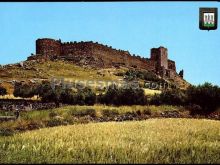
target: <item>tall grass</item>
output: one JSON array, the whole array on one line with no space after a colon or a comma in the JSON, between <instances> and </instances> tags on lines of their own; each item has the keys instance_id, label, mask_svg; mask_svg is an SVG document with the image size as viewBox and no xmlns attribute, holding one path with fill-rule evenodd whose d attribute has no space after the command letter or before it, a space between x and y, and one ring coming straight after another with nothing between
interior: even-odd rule
<instances>
[{"instance_id":1,"label":"tall grass","mask_svg":"<svg viewBox=\"0 0 220 165\"><path fill-rule=\"evenodd\" d=\"M220 128L220 122L218 121L189 119L151 119L146 121L134 122L127 122L117 123L113 122L105 123L94 123L69 126L63 126L38 130L15 135L11 137L0 137L0 163L220 163Z\"/></svg>"}]
</instances>

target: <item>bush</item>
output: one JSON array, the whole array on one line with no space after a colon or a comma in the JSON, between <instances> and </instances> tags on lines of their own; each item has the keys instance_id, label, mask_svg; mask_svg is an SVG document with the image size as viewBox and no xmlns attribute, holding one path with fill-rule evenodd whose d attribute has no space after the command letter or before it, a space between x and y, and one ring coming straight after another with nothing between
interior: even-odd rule
<instances>
[{"instance_id":1,"label":"bush","mask_svg":"<svg viewBox=\"0 0 220 165\"><path fill-rule=\"evenodd\" d=\"M157 94L152 97L150 103L156 105L166 104L167 105L184 105L186 104L187 96L184 91L182 91L179 89L170 89L168 90L163 90L161 94Z\"/></svg>"},{"instance_id":2,"label":"bush","mask_svg":"<svg viewBox=\"0 0 220 165\"><path fill-rule=\"evenodd\" d=\"M14 87L14 91L13 93L15 97L29 98L34 96L35 94L35 86L29 84L15 83Z\"/></svg>"},{"instance_id":3,"label":"bush","mask_svg":"<svg viewBox=\"0 0 220 165\"><path fill-rule=\"evenodd\" d=\"M189 104L195 104L200 106L205 113L210 113L216 110L220 105L220 88L209 83L204 83L206 84L195 86L191 86L187 89L188 101Z\"/></svg>"},{"instance_id":4,"label":"bush","mask_svg":"<svg viewBox=\"0 0 220 165\"><path fill-rule=\"evenodd\" d=\"M79 90L76 92L75 92L71 89L65 89L65 90L61 92L60 99L60 101L64 103L69 104L76 105L74 104L83 105L94 105L96 101L96 95L91 89L86 87L86 88Z\"/></svg>"},{"instance_id":5,"label":"bush","mask_svg":"<svg viewBox=\"0 0 220 165\"><path fill-rule=\"evenodd\" d=\"M51 84L48 82L44 82L38 86L35 90L34 93L39 95L40 96L42 101L45 102L52 102L59 103L60 99L60 96L62 91L62 87L60 86L54 86L54 88L52 88Z\"/></svg>"},{"instance_id":6,"label":"bush","mask_svg":"<svg viewBox=\"0 0 220 165\"><path fill-rule=\"evenodd\" d=\"M62 91L60 96L60 100L62 103L69 104L76 104L77 103L76 96L77 95L76 92L72 91L74 90L68 89L66 89Z\"/></svg>"},{"instance_id":7,"label":"bush","mask_svg":"<svg viewBox=\"0 0 220 165\"><path fill-rule=\"evenodd\" d=\"M81 98L82 104L85 105L94 105L96 101L96 95L90 88L86 87L82 90L78 90L78 92L77 97L80 98Z\"/></svg>"},{"instance_id":8,"label":"bush","mask_svg":"<svg viewBox=\"0 0 220 165\"><path fill-rule=\"evenodd\" d=\"M164 82L164 80L157 77L157 75L155 73L147 71L133 70L128 70L125 74L126 79L129 80L133 80L137 78L148 81L160 82Z\"/></svg>"},{"instance_id":9,"label":"bush","mask_svg":"<svg viewBox=\"0 0 220 165\"><path fill-rule=\"evenodd\" d=\"M203 112L201 106L194 104L190 105L186 107L190 112L190 115L202 114Z\"/></svg>"},{"instance_id":10,"label":"bush","mask_svg":"<svg viewBox=\"0 0 220 165\"><path fill-rule=\"evenodd\" d=\"M15 97L32 97L35 95L36 95L40 96L42 101L45 102L55 102L58 106L58 103L62 103L71 104L76 105L74 104L85 105L94 105L96 101L96 94L89 88L85 87L82 89L78 89L77 92L75 92L71 89L63 89L61 85L59 85L51 86L51 85L48 81L44 81L42 84L34 85L18 83L15 84L15 88L14 93Z\"/></svg>"},{"instance_id":11,"label":"bush","mask_svg":"<svg viewBox=\"0 0 220 165\"><path fill-rule=\"evenodd\" d=\"M106 94L102 95L101 94L100 102L104 104L111 105L143 105L147 103L147 98L144 93L144 90L140 88L135 89L131 87L125 88L118 88L117 86L113 85L114 86L110 86L107 91Z\"/></svg>"},{"instance_id":12,"label":"bush","mask_svg":"<svg viewBox=\"0 0 220 165\"><path fill-rule=\"evenodd\" d=\"M4 87L0 86L0 95L3 96L7 94L7 91Z\"/></svg>"},{"instance_id":13,"label":"bush","mask_svg":"<svg viewBox=\"0 0 220 165\"><path fill-rule=\"evenodd\" d=\"M148 108L146 109L144 109L142 113L145 115L151 115L152 113L150 109Z\"/></svg>"}]
</instances>

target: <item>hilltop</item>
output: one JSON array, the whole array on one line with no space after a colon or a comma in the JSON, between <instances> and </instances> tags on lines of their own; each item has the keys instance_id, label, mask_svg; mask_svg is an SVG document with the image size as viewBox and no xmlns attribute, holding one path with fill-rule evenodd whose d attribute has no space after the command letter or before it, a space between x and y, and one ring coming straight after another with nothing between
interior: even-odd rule
<instances>
[{"instance_id":1,"label":"hilltop","mask_svg":"<svg viewBox=\"0 0 220 165\"><path fill-rule=\"evenodd\" d=\"M64 78L68 80L91 80L114 81L120 81L125 79L125 73L130 70L133 70L143 72L147 72L153 75L159 79L163 79L167 82L174 84L178 87L184 89L188 87L189 83L184 80L182 71L178 74L176 71L176 63L168 58L168 51L165 47L152 48L150 58L143 58L139 56L131 55L128 51L118 50L106 45L92 42L72 42L62 43L61 40L45 39L38 39L36 42L36 53L28 57L26 61L21 62L14 64L5 65L0 67L0 77L3 84L11 94L13 90L13 83L16 81L36 82L53 78ZM144 81L139 79L142 83Z\"/></svg>"}]
</instances>

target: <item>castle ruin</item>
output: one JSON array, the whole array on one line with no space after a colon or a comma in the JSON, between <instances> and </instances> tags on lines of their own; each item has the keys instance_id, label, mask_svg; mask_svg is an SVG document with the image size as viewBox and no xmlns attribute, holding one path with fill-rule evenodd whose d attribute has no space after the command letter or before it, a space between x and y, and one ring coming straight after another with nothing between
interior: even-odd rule
<instances>
[{"instance_id":1,"label":"castle ruin","mask_svg":"<svg viewBox=\"0 0 220 165\"><path fill-rule=\"evenodd\" d=\"M61 40L56 40L48 38L41 39L36 39L36 54L29 57L27 60L46 59L52 60L57 59L67 60L72 61L78 64L87 65L92 65L100 68L117 67L122 66L148 70L153 72L163 77L172 78L179 75L176 72L176 66L174 61L168 59L168 50L162 46L158 48L151 48L150 58L144 58L135 55L131 55L128 51L118 50L106 45L100 44L97 42L95 43L91 41L85 42L61 42Z\"/></svg>"}]
</instances>

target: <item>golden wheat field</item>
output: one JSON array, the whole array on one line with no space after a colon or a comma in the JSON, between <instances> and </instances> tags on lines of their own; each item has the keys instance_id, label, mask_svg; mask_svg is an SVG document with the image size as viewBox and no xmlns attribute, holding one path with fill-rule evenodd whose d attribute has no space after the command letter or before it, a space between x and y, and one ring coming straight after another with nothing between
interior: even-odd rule
<instances>
[{"instance_id":1,"label":"golden wheat field","mask_svg":"<svg viewBox=\"0 0 220 165\"><path fill-rule=\"evenodd\" d=\"M11 137L0 137L0 163L220 163L220 122L218 121L190 119L151 119L143 121L97 123L83 124L68 126L64 126L49 128L17 134Z\"/></svg>"}]
</instances>

